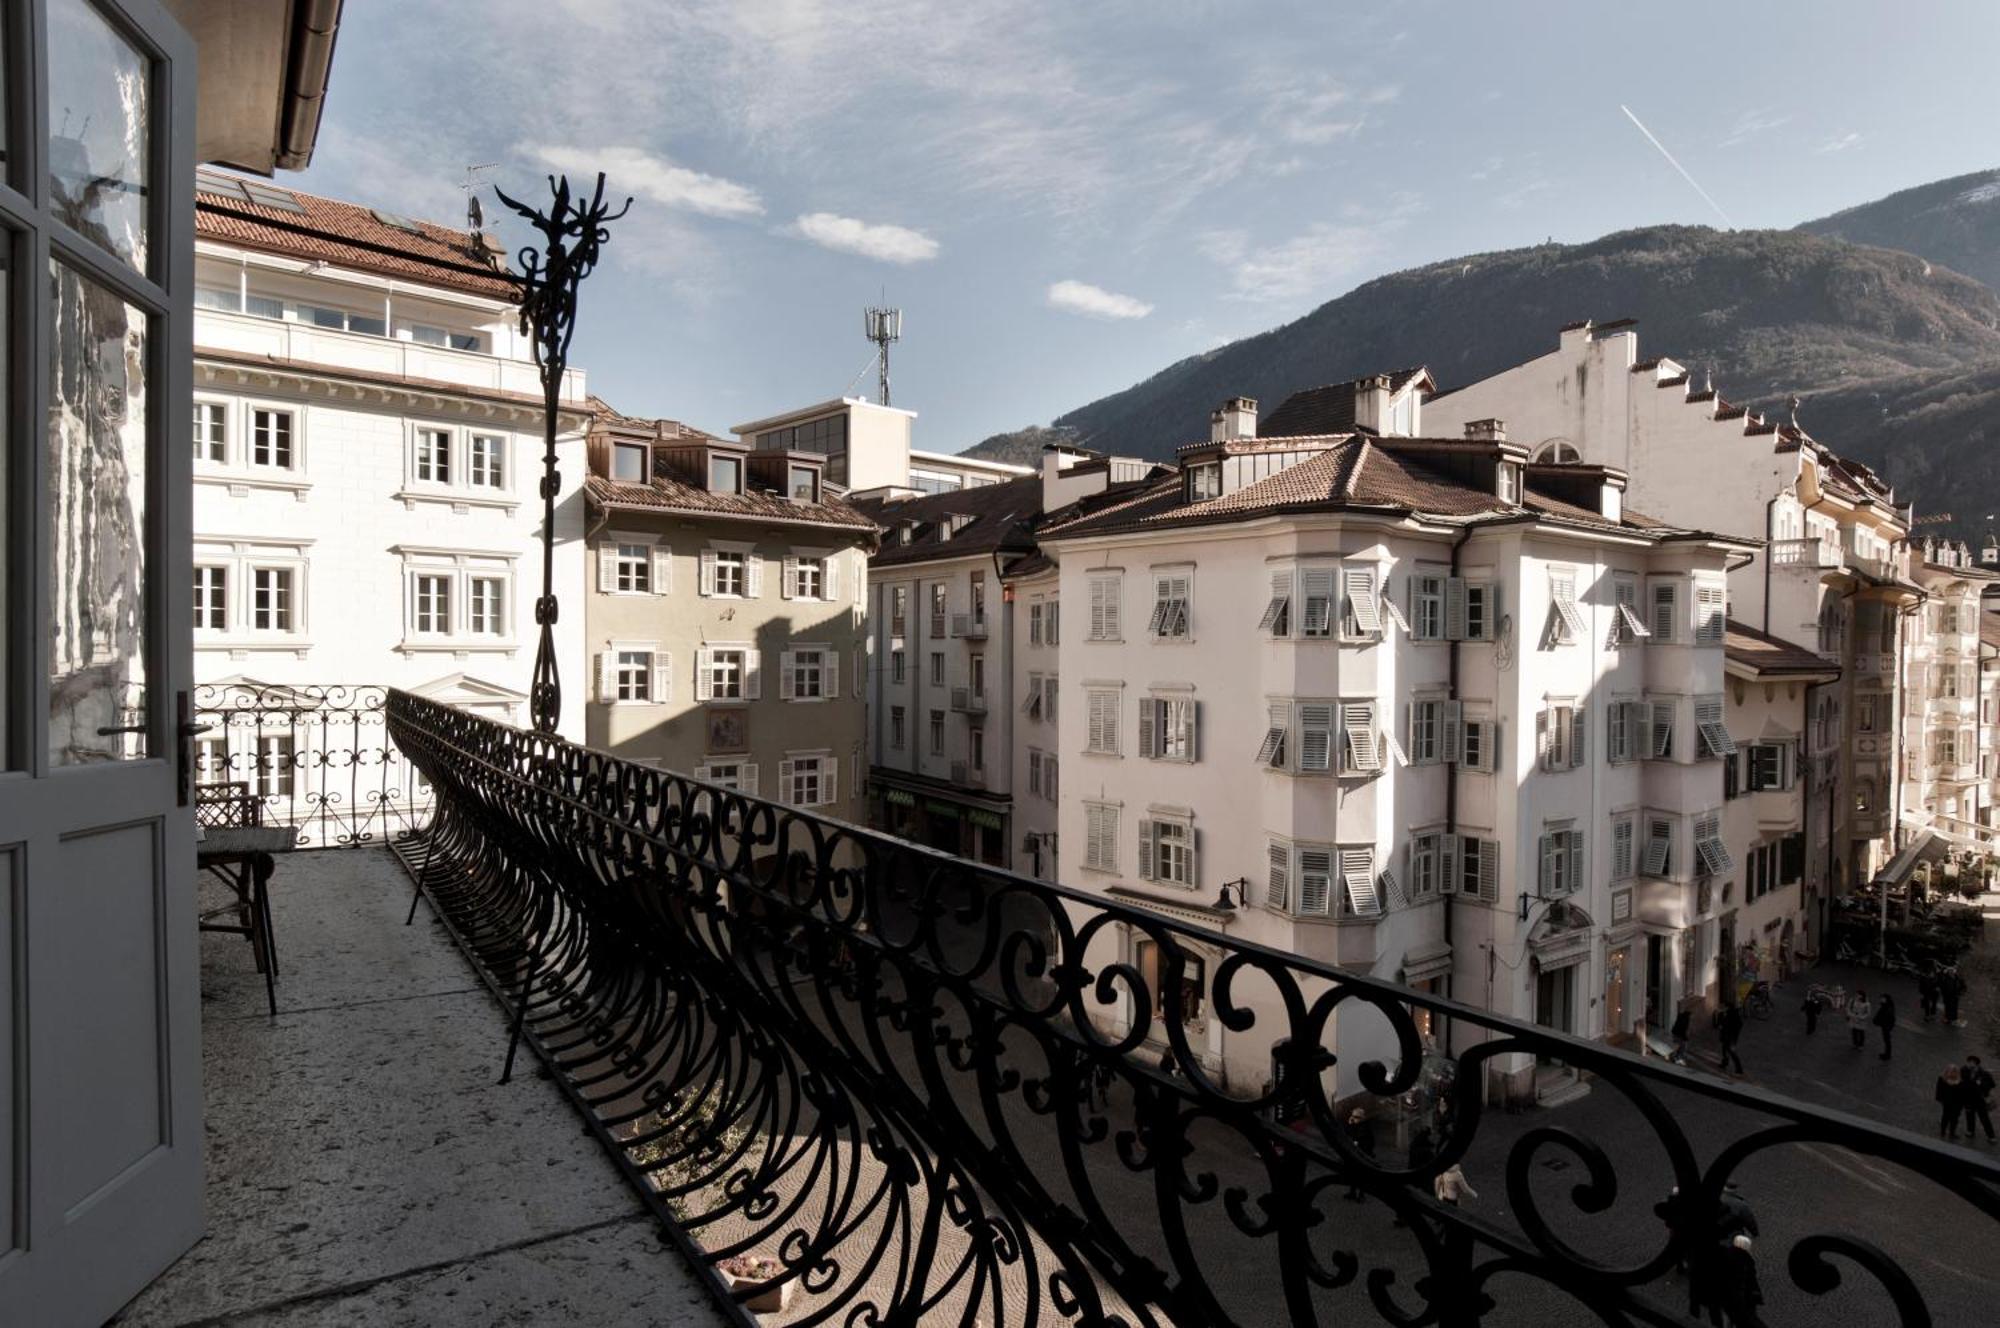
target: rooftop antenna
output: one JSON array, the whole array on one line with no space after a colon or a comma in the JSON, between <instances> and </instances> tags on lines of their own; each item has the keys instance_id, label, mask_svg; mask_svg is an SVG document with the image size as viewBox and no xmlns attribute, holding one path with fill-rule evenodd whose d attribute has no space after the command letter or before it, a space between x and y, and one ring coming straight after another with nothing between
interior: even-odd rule
<instances>
[{"instance_id":1,"label":"rooftop antenna","mask_svg":"<svg viewBox=\"0 0 2000 1328\"><path fill-rule=\"evenodd\" d=\"M889 344L900 339L901 309L886 307L869 307L864 310L864 336L878 346L877 360L879 369L879 396L881 405L888 406L891 400L890 387Z\"/></svg>"},{"instance_id":2,"label":"rooftop antenna","mask_svg":"<svg viewBox=\"0 0 2000 1328\"><path fill-rule=\"evenodd\" d=\"M476 235L483 231L483 210L477 195L479 184L478 174L496 168L498 163L467 164L464 169L464 181L462 187L466 196L467 210L467 229Z\"/></svg>"}]
</instances>

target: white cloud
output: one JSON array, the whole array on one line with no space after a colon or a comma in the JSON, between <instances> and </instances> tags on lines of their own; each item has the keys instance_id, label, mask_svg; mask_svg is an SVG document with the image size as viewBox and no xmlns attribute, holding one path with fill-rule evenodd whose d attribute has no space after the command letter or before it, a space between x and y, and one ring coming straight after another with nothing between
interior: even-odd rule
<instances>
[{"instance_id":1,"label":"white cloud","mask_svg":"<svg viewBox=\"0 0 2000 1328\"><path fill-rule=\"evenodd\" d=\"M1131 296L1109 291L1095 285L1074 280L1062 280L1050 285L1047 291L1047 302L1052 308L1098 318L1118 320L1141 319L1151 313L1155 306Z\"/></svg>"},{"instance_id":2,"label":"white cloud","mask_svg":"<svg viewBox=\"0 0 2000 1328\"><path fill-rule=\"evenodd\" d=\"M867 222L826 212L802 214L793 226L797 234L825 248L891 263L908 264L934 259L939 251L938 242L920 231L892 224Z\"/></svg>"},{"instance_id":3,"label":"white cloud","mask_svg":"<svg viewBox=\"0 0 2000 1328\"><path fill-rule=\"evenodd\" d=\"M1859 132L1849 132L1831 137L1815 149L1816 153L1824 154L1839 153L1858 145L1863 141L1864 135Z\"/></svg>"},{"instance_id":4,"label":"white cloud","mask_svg":"<svg viewBox=\"0 0 2000 1328\"><path fill-rule=\"evenodd\" d=\"M1254 302L1296 302L1303 299L1325 300L1339 293L1335 285L1383 254L1390 238L1423 203L1414 194L1398 194L1366 219L1350 223L1316 222L1298 234L1269 246L1253 247L1243 230L1213 230L1196 238L1201 253L1230 270L1233 298Z\"/></svg>"},{"instance_id":5,"label":"white cloud","mask_svg":"<svg viewBox=\"0 0 2000 1328\"><path fill-rule=\"evenodd\" d=\"M756 190L733 181L685 168L638 147L583 148L552 144L524 145L522 152L560 172L576 173L588 179L598 171L605 172L609 191L631 193L669 207L718 218L742 218L762 215L765 208Z\"/></svg>"},{"instance_id":6,"label":"white cloud","mask_svg":"<svg viewBox=\"0 0 2000 1328\"><path fill-rule=\"evenodd\" d=\"M1724 148L1737 146L1760 134L1787 124L1793 119L1792 115L1774 115L1769 107L1747 110L1739 116L1718 146Z\"/></svg>"},{"instance_id":7,"label":"white cloud","mask_svg":"<svg viewBox=\"0 0 2000 1328\"><path fill-rule=\"evenodd\" d=\"M1392 104L1401 93L1395 85L1372 88L1358 93L1323 75L1276 89L1265 108L1264 120L1285 142L1302 146L1322 146L1356 135L1368 122L1363 107Z\"/></svg>"}]
</instances>

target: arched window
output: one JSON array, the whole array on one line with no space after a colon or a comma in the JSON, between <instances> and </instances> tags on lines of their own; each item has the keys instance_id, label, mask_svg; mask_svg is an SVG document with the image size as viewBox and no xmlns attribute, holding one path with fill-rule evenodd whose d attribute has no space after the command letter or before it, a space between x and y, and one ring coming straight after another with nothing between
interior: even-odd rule
<instances>
[{"instance_id":1,"label":"arched window","mask_svg":"<svg viewBox=\"0 0 2000 1328\"><path fill-rule=\"evenodd\" d=\"M1535 464L1579 464L1582 460L1581 454L1575 446L1563 439L1554 439L1543 444L1534 456Z\"/></svg>"}]
</instances>

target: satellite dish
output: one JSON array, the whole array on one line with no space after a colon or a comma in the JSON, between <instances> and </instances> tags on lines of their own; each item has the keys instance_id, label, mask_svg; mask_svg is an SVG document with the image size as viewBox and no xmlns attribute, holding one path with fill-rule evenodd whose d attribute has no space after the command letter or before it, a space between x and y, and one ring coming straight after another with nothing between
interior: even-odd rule
<instances>
[{"instance_id":1,"label":"satellite dish","mask_svg":"<svg viewBox=\"0 0 2000 1328\"><path fill-rule=\"evenodd\" d=\"M468 201L467 220L469 229L476 232L483 229L483 212L479 198L475 195L468 195Z\"/></svg>"}]
</instances>

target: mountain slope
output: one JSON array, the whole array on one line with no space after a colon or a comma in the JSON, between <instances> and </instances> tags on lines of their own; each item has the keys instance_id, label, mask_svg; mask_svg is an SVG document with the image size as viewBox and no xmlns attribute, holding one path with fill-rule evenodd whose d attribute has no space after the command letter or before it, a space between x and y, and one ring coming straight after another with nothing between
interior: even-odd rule
<instances>
[{"instance_id":1,"label":"mountain slope","mask_svg":"<svg viewBox=\"0 0 2000 1328\"><path fill-rule=\"evenodd\" d=\"M1986 170L1897 192L1878 200L1800 225L1797 230L1817 235L1914 253L2000 289L2000 170Z\"/></svg>"},{"instance_id":2,"label":"mountain slope","mask_svg":"<svg viewBox=\"0 0 2000 1328\"><path fill-rule=\"evenodd\" d=\"M1255 396L1270 410L1290 391L1408 364L1427 364L1447 389L1552 350L1560 325L1582 318L1638 318L1644 355L1668 355L1700 372L1712 366L1718 387L1733 399L1753 403L1924 374L1947 375L2000 359L2000 296L1991 288L1911 255L1849 244L1800 231L1722 231L1671 225L1623 232L1587 244L1543 246L1454 259L1376 279L1282 327L1180 362L1136 385L1063 415L1054 422L1089 447L1156 458L1205 434L1209 410L1232 394Z\"/></svg>"}]
</instances>

